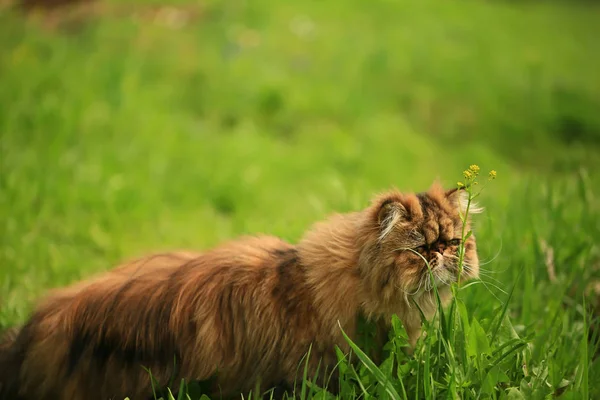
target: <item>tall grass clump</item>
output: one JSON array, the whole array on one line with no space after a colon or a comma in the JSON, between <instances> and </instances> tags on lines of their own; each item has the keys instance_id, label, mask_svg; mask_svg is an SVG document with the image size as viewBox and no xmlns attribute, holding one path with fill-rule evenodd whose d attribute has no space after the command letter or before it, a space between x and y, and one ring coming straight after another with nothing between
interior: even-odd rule
<instances>
[{"instance_id":1,"label":"tall grass clump","mask_svg":"<svg viewBox=\"0 0 600 400\"><path fill-rule=\"evenodd\" d=\"M492 260L482 262L481 279L463 285L459 282L452 284L453 298L447 309L442 308L438 300L438 312L433 321L423 320L423 334L413 353L409 356L407 336L399 319L394 317L389 343L385 347L390 354L380 366L375 365L358 346L346 337L362 364L356 372L351 365L343 365L353 373L345 374L346 382L355 381L356 385L345 385L341 398L365 397L401 399L428 399L441 398L464 399L535 399L556 398L580 399L597 398L600 392L591 382L599 382L597 310L586 307L586 295L593 297L589 282L598 282L598 250L591 233L598 233L598 226L592 219L592 195L586 175L582 173L574 184L531 184L530 188L511 199L528 204L526 208L515 207L516 215L507 215L508 222L492 224L489 228L502 232L485 231L477 237L488 242L503 233L506 239L502 252L497 253ZM463 217L463 240L473 233L465 229L467 216L481 190L476 191L479 168L474 165L464 172L465 181L457 184L469 194L466 211ZM567 245L553 253L548 242L562 241L569 243L568 235L576 236L579 230L580 246ZM493 261L510 260L501 270L492 271L488 267ZM539 201L552 202L552 207L542 208L532 205ZM563 218L568 218L574 229L566 232ZM532 238L531 247L522 245L523 236ZM496 171L490 171L488 181L496 178ZM565 200L556 201L560 191ZM522 214L533 214L528 219Z\"/></svg>"},{"instance_id":2,"label":"tall grass clump","mask_svg":"<svg viewBox=\"0 0 600 400\"><path fill-rule=\"evenodd\" d=\"M472 165L463 172L464 180L457 184L459 190L463 190L466 194L461 217L462 223L458 281L450 284L453 297L447 310L442 306L437 289L434 285L439 310L431 322L423 319L424 328L422 337L418 342L413 354L409 357L407 335L399 319L394 317L389 341L385 348L389 353L386 360L378 367L346 336L364 367L360 367L364 375L373 377L381 388L375 393L386 394L386 398L400 399L415 398L470 398L495 397L499 395L499 386L510 381L503 368L508 364L518 364L527 342L513 331L506 316L510 295L502 307L496 310L491 318L481 321L471 316L462 298L462 291L481 281L461 286L460 277L463 268L471 268L464 263L465 242L473 233L468 227L469 214L480 211L474 201L483 193L478 180L480 169L478 165ZM496 178L496 171L491 170L486 183Z\"/></svg>"}]
</instances>

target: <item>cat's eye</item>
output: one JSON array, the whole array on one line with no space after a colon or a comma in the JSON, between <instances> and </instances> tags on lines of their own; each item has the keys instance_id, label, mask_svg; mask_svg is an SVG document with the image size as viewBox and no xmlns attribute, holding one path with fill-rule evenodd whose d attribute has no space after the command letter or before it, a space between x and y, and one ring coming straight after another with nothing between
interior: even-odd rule
<instances>
[{"instance_id":1,"label":"cat's eye","mask_svg":"<svg viewBox=\"0 0 600 400\"><path fill-rule=\"evenodd\" d=\"M420 253L424 253L427 249L427 246L425 245L421 245L423 246L416 247L415 250Z\"/></svg>"},{"instance_id":2,"label":"cat's eye","mask_svg":"<svg viewBox=\"0 0 600 400\"><path fill-rule=\"evenodd\" d=\"M449 241L448 240L448 245L455 246L456 246L460 245L461 241L461 239L453 239Z\"/></svg>"}]
</instances>

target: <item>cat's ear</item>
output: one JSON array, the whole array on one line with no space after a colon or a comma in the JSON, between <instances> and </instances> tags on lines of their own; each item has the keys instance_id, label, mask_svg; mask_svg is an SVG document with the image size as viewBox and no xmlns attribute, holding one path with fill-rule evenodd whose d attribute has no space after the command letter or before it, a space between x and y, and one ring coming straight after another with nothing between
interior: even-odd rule
<instances>
[{"instance_id":1,"label":"cat's ear","mask_svg":"<svg viewBox=\"0 0 600 400\"><path fill-rule=\"evenodd\" d=\"M377 223L380 229L380 237L381 239L388 235L396 224L403 219L406 219L408 214L406 209L402 203L396 199L385 199L380 205L377 214Z\"/></svg>"},{"instance_id":2,"label":"cat's ear","mask_svg":"<svg viewBox=\"0 0 600 400\"><path fill-rule=\"evenodd\" d=\"M445 195L448 199L449 198L457 193L457 192L464 191L464 187L460 187L462 188L452 188L448 190L445 191Z\"/></svg>"},{"instance_id":3,"label":"cat's ear","mask_svg":"<svg viewBox=\"0 0 600 400\"><path fill-rule=\"evenodd\" d=\"M456 208L463 214L467 211L467 207L470 214L478 214L482 212L483 208L478 206L475 202L471 201L469 205L469 194L463 186L462 188L453 188L446 191L445 194L446 197L452 206Z\"/></svg>"}]
</instances>

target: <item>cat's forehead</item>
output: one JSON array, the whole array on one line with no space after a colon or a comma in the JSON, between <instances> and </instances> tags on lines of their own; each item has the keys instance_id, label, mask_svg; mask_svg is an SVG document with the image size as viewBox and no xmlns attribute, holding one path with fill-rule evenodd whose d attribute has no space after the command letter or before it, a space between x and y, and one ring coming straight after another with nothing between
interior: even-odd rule
<instances>
[{"instance_id":1,"label":"cat's forehead","mask_svg":"<svg viewBox=\"0 0 600 400\"><path fill-rule=\"evenodd\" d=\"M437 193L426 192L422 193L418 193L416 196L418 200L424 220L437 219L450 219L454 220L456 219L460 220L459 209L457 205L453 204L444 196L439 196Z\"/></svg>"},{"instance_id":2,"label":"cat's forehead","mask_svg":"<svg viewBox=\"0 0 600 400\"><path fill-rule=\"evenodd\" d=\"M447 240L453 239L460 226L461 222L457 208L450 203L446 198L442 198L430 195L430 193L421 193L417 195L422 214L422 218L419 222L419 230L423 235L428 243L434 242L440 239Z\"/></svg>"}]
</instances>

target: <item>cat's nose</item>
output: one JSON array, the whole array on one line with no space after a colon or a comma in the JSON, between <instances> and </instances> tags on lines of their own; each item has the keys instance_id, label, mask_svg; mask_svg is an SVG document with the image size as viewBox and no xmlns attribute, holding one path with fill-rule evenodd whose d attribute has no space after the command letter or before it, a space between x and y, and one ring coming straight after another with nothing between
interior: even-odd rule
<instances>
[{"instance_id":1,"label":"cat's nose","mask_svg":"<svg viewBox=\"0 0 600 400\"><path fill-rule=\"evenodd\" d=\"M443 243L437 243L435 247L435 248L439 253L443 254L444 251L446 247Z\"/></svg>"}]
</instances>

